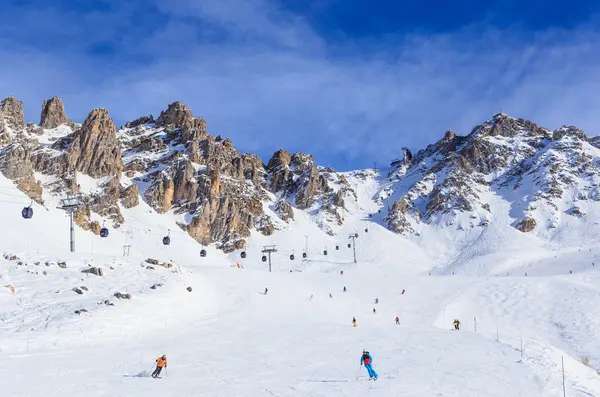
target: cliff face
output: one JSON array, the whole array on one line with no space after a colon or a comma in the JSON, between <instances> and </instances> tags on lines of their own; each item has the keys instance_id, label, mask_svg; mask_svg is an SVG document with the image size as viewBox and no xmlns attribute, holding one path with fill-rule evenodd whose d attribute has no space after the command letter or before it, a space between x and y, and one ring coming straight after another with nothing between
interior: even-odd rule
<instances>
[{"instance_id":1,"label":"cliff face","mask_svg":"<svg viewBox=\"0 0 600 397\"><path fill-rule=\"evenodd\" d=\"M475 127L468 136L458 136L448 130L440 141L420 151L411 159L410 164L398 164L389 176L397 181L393 187L394 206L386 218L388 228L400 234L416 234L420 224L441 225L460 224L459 228L474 227L487 227L492 222L495 209L486 201L486 197L498 197L507 201L511 209L510 214L515 220L512 226L521 232L528 233L541 226L545 229L556 228L564 214L571 215L573 196L578 200L600 200L597 186L600 182L599 161L600 154L596 138L591 138L577 128L566 126L554 131L547 130L527 120L512 118L504 114L499 114L484 123Z\"/></svg>"}]
</instances>

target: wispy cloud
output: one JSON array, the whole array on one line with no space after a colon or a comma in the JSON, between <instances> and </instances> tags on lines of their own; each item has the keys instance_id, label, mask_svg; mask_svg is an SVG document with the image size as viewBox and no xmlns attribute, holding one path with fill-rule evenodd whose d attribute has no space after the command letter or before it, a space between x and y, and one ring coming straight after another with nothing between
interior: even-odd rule
<instances>
[{"instance_id":1,"label":"wispy cloud","mask_svg":"<svg viewBox=\"0 0 600 397\"><path fill-rule=\"evenodd\" d=\"M113 10L115 17L104 22L108 31L100 35L84 36L79 29L60 33L69 37L70 46L38 46L21 36L19 47L0 41L0 76L0 93L16 95L25 101L28 118L36 119L43 97L61 95L71 116L81 121L92 107L107 107L117 123L162 109L174 99L187 103L197 115L207 119L210 132L231 137L240 150L259 153L265 160L280 147L313 153L321 163L346 169L386 161L398 156L403 145L418 149L440 138L446 128L462 134L497 111L501 99L508 113L554 128L566 123L579 125L593 134L598 133L598 117L594 111L599 84L600 57L594 50L600 43L600 33L590 25L573 30L551 30L526 36L517 31L471 28L457 32L426 36L389 36L376 43L338 40L334 46L311 29L307 21L267 0L193 1L179 0L167 3L143 4L156 10L157 15L143 19L149 26L126 27L130 20L135 22L136 8ZM83 17L96 29L94 13L83 10L60 17L65 26ZM113 47L111 54L99 56L89 52L91 42L100 42Z\"/></svg>"}]
</instances>

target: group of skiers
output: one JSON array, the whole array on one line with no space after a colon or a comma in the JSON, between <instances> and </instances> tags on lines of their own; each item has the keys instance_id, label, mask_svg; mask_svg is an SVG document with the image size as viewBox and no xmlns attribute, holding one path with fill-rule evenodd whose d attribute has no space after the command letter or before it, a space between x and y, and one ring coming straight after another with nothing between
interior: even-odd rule
<instances>
[{"instance_id":1,"label":"group of skiers","mask_svg":"<svg viewBox=\"0 0 600 397\"><path fill-rule=\"evenodd\" d=\"M368 351L364 350L361 359L361 367L364 365L368 372L370 380L378 380L378 375L372 365L373 359L371 355ZM156 368L152 374L153 379L159 377L161 370L167 367L167 362L166 355L163 355L156 360ZM453 325L455 330L460 330L460 322L458 319L454 319ZM357 328L358 324L356 318L352 317L352 326ZM400 321L399 316L395 316L395 324L400 326ZM264 295L268 295L268 288L265 287L264 291ZM374 301L375 304L379 304L379 299L377 296ZM343 286L343 292L347 292L347 287ZM372 314L377 314L376 310L374 307ZM332 294L330 292L328 297L333 298ZM342 270L339 275L345 275ZM314 296L312 294L309 299L312 300ZM402 294L406 293L405 292L404 288L401 293Z\"/></svg>"},{"instance_id":2,"label":"group of skiers","mask_svg":"<svg viewBox=\"0 0 600 397\"><path fill-rule=\"evenodd\" d=\"M378 380L378 375L372 366L373 358L367 350L363 350L360 362L362 367L364 365L368 372L369 380ZM163 368L167 369L167 359L166 354L164 354L156 359L156 367L150 376L153 378L158 378ZM455 330L460 330L460 322L458 319L454 319L453 325ZM357 328L358 324L356 318L352 317L352 326ZM399 316L395 316L395 324L399 326L400 322ZM265 287L264 291L264 295L268 295L268 288ZM379 298L375 298L375 304L379 304ZM373 314L376 314L376 309L373 307ZM348 291L344 285L343 292ZM313 295L311 295L309 299L313 300ZM330 298L334 298L330 292ZM405 290L401 293L404 294ZM343 271L341 273L343 276Z\"/></svg>"}]
</instances>

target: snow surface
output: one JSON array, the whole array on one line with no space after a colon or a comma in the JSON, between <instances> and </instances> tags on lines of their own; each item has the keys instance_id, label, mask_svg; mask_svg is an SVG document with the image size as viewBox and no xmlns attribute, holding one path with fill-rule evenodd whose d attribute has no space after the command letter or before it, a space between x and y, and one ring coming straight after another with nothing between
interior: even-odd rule
<instances>
[{"instance_id":1,"label":"snow surface","mask_svg":"<svg viewBox=\"0 0 600 397\"><path fill-rule=\"evenodd\" d=\"M471 242L464 246L454 230L424 228L421 236L402 237L386 230L378 210L385 202L377 199L386 182L367 173L346 174L350 184L357 187L357 201L349 200L344 223L332 237L323 232L310 214L295 210L295 220L289 225L273 217L279 230L271 237L256 235L248 240L247 259L241 259L238 252L226 255L208 246L206 259L199 256L200 245L175 225L176 215L159 215L144 203L132 209L122 209L126 222L105 239L76 229L77 252L69 253L68 218L49 197L44 197L47 208L34 204L34 218L23 220L19 211L31 201L9 181L0 175L0 205L2 254L20 259L0 258L0 389L5 396L242 396L528 396L562 396L561 358L564 358L567 396L600 396L600 378L593 368L600 368L600 307L599 244L573 245L577 235L565 230L562 238L570 241L568 247L542 243L511 228L490 226L508 224L508 210L493 212L498 218L488 227L469 230ZM380 379L371 383L359 364L362 348L371 351ZM156 358L166 352L170 365L160 381L146 377ZM261 259L262 245L276 244L272 273ZM350 233L360 234L356 242L357 264L347 246ZM173 267L146 269L145 258L155 258ZM80 272L90 265L103 267L104 278ZM133 300L116 300L114 292L132 293ZM163 247L160 239L169 232L173 244ZM462 321L461 331L451 330L454 317ZM97 181L80 179L88 190L97 186ZM80 296L71 289L82 286L89 288ZM301 251L308 245L308 260L301 260ZM131 245L129 257L123 255L125 245ZM74 311L84 308L90 311L77 316ZM59 260L68 263L65 269L56 266ZM352 316L357 318L358 328L351 327ZM581 363L582 357L589 358L589 368ZM6 285L16 287L14 295ZM398 314L401 324L393 324Z\"/></svg>"}]
</instances>

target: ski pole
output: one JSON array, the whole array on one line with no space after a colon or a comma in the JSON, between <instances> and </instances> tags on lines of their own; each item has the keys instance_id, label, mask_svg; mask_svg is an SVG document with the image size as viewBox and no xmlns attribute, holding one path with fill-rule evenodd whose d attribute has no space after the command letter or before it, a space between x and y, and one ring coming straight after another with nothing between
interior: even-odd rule
<instances>
[{"instance_id":1,"label":"ski pole","mask_svg":"<svg viewBox=\"0 0 600 397\"><path fill-rule=\"evenodd\" d=\"M360 372L362 368L362 363L359 368L358 375L357 373L356 380L358 380L360 373Z\"/></svg>"},{"instance_id":2,"label":"ski pole","mask_svg":"<svg viewBox=\"0 0 600 397\"><path fill-rule=\"evenodd\" d=\"M147 376L151 376L152 371L154 367L154 363L151 368L147 373Z\"/></svg>"},{"instance_id":3,"label":"ski pole","mask_svg":"<svg viewBox=\"0 0 600 397\"><path fill-rule=\"evenodd\" d=\"M165 367L165 374L167 378L168 376L168 371L166 365Z\"/></svg>"}]
</instances>

